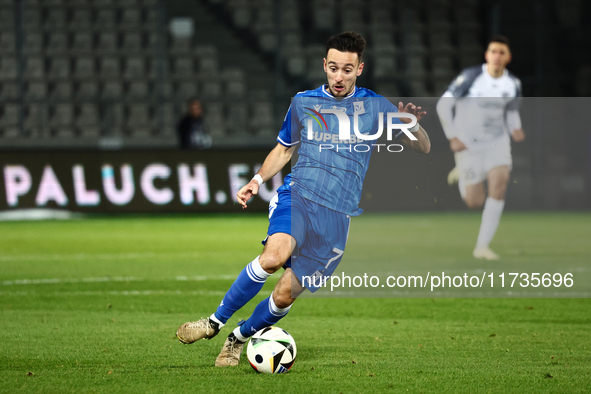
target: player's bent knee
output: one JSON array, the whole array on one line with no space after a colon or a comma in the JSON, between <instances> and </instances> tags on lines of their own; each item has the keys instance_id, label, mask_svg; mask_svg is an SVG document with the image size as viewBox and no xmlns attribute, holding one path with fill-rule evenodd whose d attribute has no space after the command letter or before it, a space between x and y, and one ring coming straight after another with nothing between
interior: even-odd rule
<instances>
[{"instance_id":1,"label":"player's bent knee","mask_svg":"<svg viewBox=\"0 0 591 394\"><path fill-rule=\"evenodd\" d=\"M259 262L261 266L265 271L269 273L273 273L280 269L285 263L290 256L290 251L264 250L259 258Z\"/></svg>"}]
</instances>

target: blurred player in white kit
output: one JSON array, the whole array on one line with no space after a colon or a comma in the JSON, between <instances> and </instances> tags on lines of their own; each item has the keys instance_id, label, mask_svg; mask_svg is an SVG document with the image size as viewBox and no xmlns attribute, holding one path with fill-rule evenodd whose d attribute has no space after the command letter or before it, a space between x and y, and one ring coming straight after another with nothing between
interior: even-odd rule
<instances>
[{"instance_id":1,"label":"blurred player in white kit","mask_svg":"<svg viewBox=\"0 0 591 394\"><path fill-rule=\"evenodd\" d=\"M489 245L497 230L504 207L506 191L512 165L510 139L518 143L526 138L521 125L519 110L522 94L521 81L506 69L512 57L508 38L501 36L492 36L485 54L486 63L464 69L452 83L437 104L437 111L445 134L455 155L456 168L451 171L447 181L451 184L457 181L462 198L469 208L479 208L484 206L480 228L473 256L479 259L498 260L499 256L490 249ZM484 181L487 182L488 195L485 191Z\"/></svg>"}]
</instances>

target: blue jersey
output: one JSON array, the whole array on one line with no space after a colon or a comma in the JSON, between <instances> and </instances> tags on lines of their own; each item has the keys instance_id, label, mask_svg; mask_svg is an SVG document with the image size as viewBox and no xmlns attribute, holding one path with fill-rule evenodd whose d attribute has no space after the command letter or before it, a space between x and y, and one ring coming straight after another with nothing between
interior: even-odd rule
<instances>
[{"instance_id":1,"label":"blue jersey","mask_svg":"<svg viewBox=\"0 0 591 394\"><path fill-rule=\"evenodd\" d=\"M398 108L383 97L368 89L355 87L353 92L344 98L336 98L329 93L324 85L314 90L300 92L294 98L285 118L277 139L282 145L290 147L300 144L297 163L292 169L292 173L286 177L282 190L289 189L306 199L333 210L352 216L360 215L362 211L358 206L361 196L363 183L368 167L375 140L364 140L357 137L353 130L356 117L358 132L366 136L376 134L380 128L387 134L387 113L398 112ZM333 111L342 111L350 121L350 136L348 140L339 139L339 117ZM398 128L392 132L392 138L399 137L402 133ZM396 118L390 123L401 123Z\"/></svg>"}]
</instances>

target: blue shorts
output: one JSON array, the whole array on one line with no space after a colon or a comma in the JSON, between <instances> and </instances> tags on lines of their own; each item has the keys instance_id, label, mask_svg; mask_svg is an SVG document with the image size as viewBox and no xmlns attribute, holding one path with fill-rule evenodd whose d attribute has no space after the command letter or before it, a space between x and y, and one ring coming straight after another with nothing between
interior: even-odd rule
<instances>
[{"instance_id":1,"label":"blue shorts","mask_svg":"<svg viewBox=\"0 0 591 394\"><path fill-rule=\"evenodd\" d=\"M292 255L285 264L284 268L290 267L302 285L313 293L319 289L332 274L340 262L346 246L350 222L350 216L327 208L303 198L289 190L279 190L278 195L271 200L269 208L269 222L268 235L279 233L290 234L296 241L296 246Z\"/></svg>"}]
</instances>

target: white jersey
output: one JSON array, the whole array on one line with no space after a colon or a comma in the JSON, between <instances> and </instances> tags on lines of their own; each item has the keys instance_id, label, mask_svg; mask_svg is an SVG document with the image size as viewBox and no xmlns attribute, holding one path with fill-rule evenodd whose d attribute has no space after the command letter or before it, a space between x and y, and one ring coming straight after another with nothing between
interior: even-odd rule
<instances>
[{"instance_id":1,"label":"white jersey","mask_svg":"<svg viewBox=\"0 0 591 394\"><path fill-rule=\"evenodd\" d=\"M506 70L501 77L495 78L490 75L486 69L486 63L484 65L467 68L453 81L437 104L437 111L447 139L458 138L470 150L476 151L503 145L510 146L510 139L509 132L521 128L521 123L518 111L522 94L520 80Z\"/></svg>"}]
</instances>

